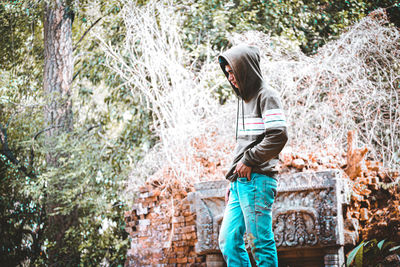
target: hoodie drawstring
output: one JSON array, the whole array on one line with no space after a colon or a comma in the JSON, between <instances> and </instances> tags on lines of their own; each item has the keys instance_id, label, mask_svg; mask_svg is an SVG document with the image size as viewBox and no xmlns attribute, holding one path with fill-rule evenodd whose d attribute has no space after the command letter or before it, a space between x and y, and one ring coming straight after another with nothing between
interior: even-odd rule
<instances>
[{"instance_id":1,"label":"hoodie drawstring","mask_svg":"<svg viewBox=\"0 0 400 267\"><path fill-rule=\"evenodd\" d=\"M238 128L239 112L239 98L237 98L237 111L236 122L236 126L235 139L237 142L238 132Z\"/></svg>"},{"instance_id":2,"label":"hoodie drawstring","mask_svg":"<svg viewBox=\"0 0 400 267\"><path fill-rule=\"evenodd\" d=\"M238 136L238 132L239 128L238 129L239 113L240 107L239 98L237 98L237 112L236 121L236 125L235 140L237 141ZM241 111L242 119L242 126L243 130L245 130L244 113L244 106L243 99L241 99L242 105L242 109L241 107L242 113Z\"/></svg>"},{"instance_id":3,"label":"hoodie drawstring","mask_svg":"<svg viewBox=\"0 0 400 267\"><path fill-rule=\"evenodd\" d=\"M241 102L242 102L242 118L243 130L245 130L244 115L244 107L243 98Z\"/></svg>"}]
</instances>

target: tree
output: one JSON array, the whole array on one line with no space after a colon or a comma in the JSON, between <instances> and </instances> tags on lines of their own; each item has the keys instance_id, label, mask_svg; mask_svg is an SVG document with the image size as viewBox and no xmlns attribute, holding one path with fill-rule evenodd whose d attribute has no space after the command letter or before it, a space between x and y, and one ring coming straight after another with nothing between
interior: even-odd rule
<instances>
[{"instance_id":1,"label":"tree","mask_svg":"<svg viewBox=\"0 0 400 267\"><path fill-rule=\"evenodd\" d=\"M44 114L46 130L48 150L46 154L46 160L49 168L60 168L59 160L60 156L54 149L57 144L58 137L62 134L71 132L73 128L73 122L71 96L71 86L73 74L72 39L72 31L73 13L71 5L63 0L58 0L54 1L46 1L44 9L44 62L43 85L46 104L44 108ZM58 214L57 210L63 205L59 201L57 192L62 191L64 186L63 180L56 181L52 179L52 183L49 183L47 190L47 204L46 209L48 216L47 230L50 243L53 243L48 252L50 265L70 264L75 265L79 263L79 252L77 248L70 248L68 254L64 254L63 246L64 247L66 231L73 225L77 223L78 216L75 210L67 214Z\"/></svg>"},{"instance_id":2,"label":"tree","mask_svg":"<svg viewBox=\"0 0 400 267\"><path fill-rule=\"evenodd\" d=\"M124 110L131 106L120 93L112 96L110 88L118 84L118 80L98 60L103 56L90 32L94 27L107 28L105 32L118 43L122 40L116 26L119 21L115 17L119 10L119 4L112 1L105 3L50 1L5 1L0 4L1 34L7 41L0 43L0 50L8 54L7 61L1 61L0 84L0 157L2 181L0 192L2 202L0 214L5 225L1 230L2 257L0 261L16 265L27 259L32 265L50 265L62 262L66 264L99 264L105 260L114 264L123 264L128 242L121 214L124 204L123 195L118 193L124 188L120 181L128 175L129 169L122 167L140 153L134 149L141 140L139 125L135 120L124 124L130 127L111 139L107 138L124 111L115 110L115 102L125 103ZM91 94L84 90L101 82L105 82L109 87L102 87L106 93L106 98L100 109L96 109ZM92 109L90 113L79 115L77 121L71 116L74 108ZM60 28L54 27L62 11L61 22L69 21L66 30L58 24ZM72 52L78 60L76 73L71 64ZM68 47L59 34L70 33ZM46 64L43 64L44 47L46 47ZM59 45L68 53L59 54ZM40 17L45 17L46 26L41 22ZM76 82L72 84L73 74ZM60 60L59 64L54 64L56 60ZM73 14L77 19L72 21ZM46 35L47 42L42 38Z\"/></svg>"}]
</instances>

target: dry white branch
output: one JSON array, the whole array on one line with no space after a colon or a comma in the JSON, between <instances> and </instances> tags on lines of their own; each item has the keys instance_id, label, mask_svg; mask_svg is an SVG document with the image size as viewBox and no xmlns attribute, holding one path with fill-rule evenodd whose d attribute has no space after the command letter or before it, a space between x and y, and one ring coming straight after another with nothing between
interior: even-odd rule
<instances>
[{"instance_id":1,"label":"dry white branch","mask_svg":"<svg viewBox=\"0 0 400 267\"><path fill-rule=\"evenodd\" d=\"M221 107L218 102L212 95L208 82L212 81L215 87L221 75L214 55L210 58L214 61L205 61L201 72L195 72L189 63L195 61L182 46L181 17L175 7L159 2L152 2L141 8L137 7L133 2L127 1L122 12L126 28L126 42L122 51L118 51L110 45L102 42L109 58L107 65L125 80L133 95L144 98L148 108L153 112L153 131L160 141L136 168L133 173L136 180L139 176L144 178L153 172L163 167L168 167L168 171L174 176L184 182L188 179L192 182L199 179L204 167L194 159L199 157L199 152L195 147L201 138L204 147L212 147L216 137L220 143L226 143L226 139L233 139L234 132L232 128L234 111L226 111L232 106ZM221 153L218 158L227 158L220 151L209 151L209 155ZM218 132L217 138L214 132Z\"/></svg>"},{"instance_id":2,"label":"dry white branch","mask_svg":"<svg viewBox=\"0 0 400 267\"><path fill-rule=\"evenodd\" d=\"M361 143L370 147L370 158L383 162L388 167L395 168L399 167L400 127L399 77L400 69L400 33L396 28L388 26L384 11L377 11L378 16L369 16L349 29L341 38L328 44L312 57L304 55L293 43L268 36L258 32L232 36L232 43L245 42L255 44L261 49L263 74L270 85L281 92L290 126L290 146L307 151L335 146L334 150L345 151L347 131L356 129L359 134ZM158 136L160 141L137 166L133 173L134 177L147 177L151 173L167 166L171 175L185 183L198 181L204 173L204 166L196 159L225 159L228 164L230 159L227 151L215 149L214 144L225 144L234 142L234 106L231 102L221 107L211 93L211 88L226 82L216 60L217 53L210 49L201 71L193 71L190 62L197 62L182 46L181 13L174 7L165 3L153 2L138 8L134 3L127 1L123 13L126 29L126 42L122 51L102 42L109 57L107 65L124 79L131 89L134 96L143 97L148 107L153 113L153 132Z\"/></svg>"},{"instance_id":3,"label":"dry white branch","mask_svg":"<svg viewBox=\"0 0 400 267\"><path fill-rule=\"evenodd\" d=\"M280 91L285 103L290 124L290 142L291 146L310 151L317 149L325 149L333 143L345 152L347 131L356 129L360 136L360 145L367 145L370 149L369 157L375 160L383 161L385 166L391 168L399 168L400 132L400 32L394 27L388 26L387 18L383 10L379 10L352 27L337 40L329 43L320 49L317 54L311 57L305 55L297 48L287 43L282 44L282 40L276 40L259 32L250 32L243 35L233 35L233 43L245 42L254 44L261 48L263 57L262 68L264 74L270 85Z\"/></svg>"}]
</instances>

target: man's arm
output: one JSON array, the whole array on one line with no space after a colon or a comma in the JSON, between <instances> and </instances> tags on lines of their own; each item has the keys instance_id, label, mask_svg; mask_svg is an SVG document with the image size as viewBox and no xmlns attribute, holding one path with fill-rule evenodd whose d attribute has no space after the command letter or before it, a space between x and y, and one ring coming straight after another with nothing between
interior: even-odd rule
<instances>
[{"instance_id":1,"label":"man's arm","mask_svg":"<svg viewBox=\"0 0 400 267\"><path fill-rule=\"evenodd\" d=\"M261 142L246 152L240 162L247 166L256 166L261 164L277 156L283 148L287 141L288 140L286 128L284 129L276 129L267 131L265 136Z\"/></svg>"},{"instance_id":2,"label":"man's arm","mask_svg":"<svg viewBox=\"0 0 400 267\"><path fill-rule=\"evenodd\" d=\"M266 162L277 156L283 148L288 139L286 124L286 120L282 109L282 105L278 96L277 95L266 97L260 101L260 107L262 111L262 115L265 129L265 135L261 142L256 145L252 148L245 152L243 158L241 159L241 163L249 167L257 166Z\"/></svg>"}]
</instances>

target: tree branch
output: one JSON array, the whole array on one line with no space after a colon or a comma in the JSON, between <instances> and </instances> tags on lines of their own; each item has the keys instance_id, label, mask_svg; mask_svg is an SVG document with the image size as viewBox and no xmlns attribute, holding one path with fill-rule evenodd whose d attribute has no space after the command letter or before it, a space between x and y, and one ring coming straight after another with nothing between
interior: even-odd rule
<instances>
[{"instance_id":1,"label":"tree branch","mask_svg":"<svg viewBox=\"0 0 400 267\"><path fill-rule=\"evenodd\" d=\"M8 128L4 128L0 123L0 143L2 144L3 148L0 152L3 155L12 163L17 166L18 170L25 174L27 176L31 178L37 178L37 177L33 172L29 172L27 168L21 164L19 160L17 159L9 148L8 144L7 129Z\"/></svg>"},{"instance_id":2,"label":"tree branch","mask_svg":"<svg viewBox=\"0 0 400 267\"><path fill-rule=\"evenodd\" d=\"M78 76L82 69L82 68L77 72L75 73L72 79L72 83L74 81L77 76Z\"/></svg>"},{"instance_id":3,"label":"tree branch","mask_svg":"<svg viewBox=\"0 0 400 267\"><path fill-rule=\"evenodd\" d=\"M60 125L56 126L52 126L44 129L35 134L33 138L32 139L34 142L38 137L39 135L45 132L54 128L60 128L64 126L65 125ZM29 161L31 166L33 166L34 152L33 144L32 144L30 152L30 159Z\"/></svg>"},{"instance_id":4,"label":"tree branch","mask_svg":"<svg viewBox=\"0 0 400 267\"><path fill-rule=\"evenodd\" d=\"M57 128L61 128L65 126L63 125L54 125L52 126L51 126L40 131L34 135L33 139L36 140L40 134L41 134L52 129Z\"/></svg>"},{"instance_id":5,"label":"tree branch","mask_svg":"<svg viewBox=\"0 0 400 267\"><path fill-rule=\"evenodd\" d=\"M94 125L90 126L87 130L87 132L90 132L92 129L97 128L103 126L100 124L96 125Z\"/></svg>"},{"instance_id":6,"label":"tree branch","mask_svg":"<svg viewBox=\"0 0 400 267\"><path fill-rule=\"evenodd\" d=\"M83 39L90 30L103 18L101 17L95 21L85 32L76 44L73 49L74 52L78 46L78 45Z\"/></svg>"}]
</instances>

